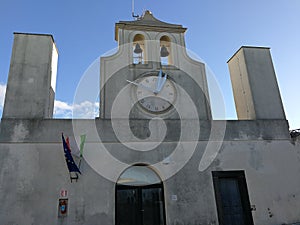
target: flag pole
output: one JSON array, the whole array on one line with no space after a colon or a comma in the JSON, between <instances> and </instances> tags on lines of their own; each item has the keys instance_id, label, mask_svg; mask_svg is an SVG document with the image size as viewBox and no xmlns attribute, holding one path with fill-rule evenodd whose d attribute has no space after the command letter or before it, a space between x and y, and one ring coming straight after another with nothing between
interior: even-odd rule
<instances>
[{"instance_id":1,"label":"flag pole","mask_svg":"<svg viewBox=\"0 0 300 225\"><path fill-rule=\"evenodd\" d=\"M82 156L80 156L79 165L78 163L78 167L80 170L81 164Z\"/></svg>"}]
</instances>

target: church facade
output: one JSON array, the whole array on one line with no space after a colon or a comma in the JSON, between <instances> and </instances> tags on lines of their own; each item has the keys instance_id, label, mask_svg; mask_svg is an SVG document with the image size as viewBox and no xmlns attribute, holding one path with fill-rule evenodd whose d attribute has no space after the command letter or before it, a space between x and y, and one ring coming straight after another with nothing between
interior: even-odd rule
<instances>
[{"instance_id":1,"label":"church facade","mask_svg":"<svg viewBox=\"0 0 300 225\"><path fill-rule=\"evenodd\" d=\"M15 33L5 101L0 129L0 195L1 203L0 218L1 224L50 224L159 225L276 225L300 223L300 138L291 138L278 86L269 47L242 46L228 61L238 120L214 120L212 116L210 94L207 78L208 74L205 64L190 57L186 50L184 36L186 29L180 25L163 22L155 18L148 10L141 17L132 21L119 21L115 26L115 38L118 43L118 51L112 55L100 57L100 82L99 86L100 100L99 118L91 119L53 119L58 53L52 35ZM83 147L82 155L72 157L80 172L72 170L69 158L64 156L62 134L70 139L71 152ZM77 138L84 134L86 139L84 143ZM84 87L80 87L82 92L89 91Z\"/></svg>"}]
</instances>

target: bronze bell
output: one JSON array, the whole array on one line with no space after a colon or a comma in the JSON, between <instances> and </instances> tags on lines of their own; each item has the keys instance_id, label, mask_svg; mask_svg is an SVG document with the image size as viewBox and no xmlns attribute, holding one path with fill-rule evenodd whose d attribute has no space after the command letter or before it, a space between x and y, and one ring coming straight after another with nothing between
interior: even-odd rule
<instances>
[{"instance_id":1,"label":"bronze bell","mask_svg":"<svg viewBox=\"0 0 300 225\"><path fill-rule=\"evenodd\" d=\"M143 51L140 46L139 43L137 43L134 50L134 53L139 54L143 52Z\"/></svg>"},{"instance_id":2,"label":"bronze bell","mask_svg":"<svg viewBox=\"0 0 300 225\"><path fill-rule=\"evenodd\" d=\"M162 45L160 55L161 53L161 57L166 57L170 54L169 53L167 49L164 45Z\"/></svg>"}]
</instances>

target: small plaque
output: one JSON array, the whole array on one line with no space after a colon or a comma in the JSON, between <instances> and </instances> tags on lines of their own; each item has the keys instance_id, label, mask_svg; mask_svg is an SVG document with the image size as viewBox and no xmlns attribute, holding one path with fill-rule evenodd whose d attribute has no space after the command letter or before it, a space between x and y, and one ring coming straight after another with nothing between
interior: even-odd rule
<instances>
[{"instance_id":1,"label":"small plaque","mask_svg":"<svg viewBox=\"0 0 300 225\"><path fill-rule=\"evenodd\" d=\"M178 197L177 199L177 195L171 195L171 200L173 201L177 201Z\"/></svg>"}]
</instances>

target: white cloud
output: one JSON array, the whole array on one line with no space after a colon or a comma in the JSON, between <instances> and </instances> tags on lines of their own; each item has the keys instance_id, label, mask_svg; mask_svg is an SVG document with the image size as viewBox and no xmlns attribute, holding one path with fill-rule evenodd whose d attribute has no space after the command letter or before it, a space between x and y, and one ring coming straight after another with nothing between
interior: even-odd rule
<instances>
[{"instance_id":1,"label":"white cloud","mask_svg":"<svg viewBox=\"0 0 300 225\"><path fill-rule=\"evenodd\" d=\"M53 117L58 118L70 118L72 115L72 106L70 104L57 100L55 100L54 105L54 113Z\"/></svg>"},{"instance_id":2,"label":"white cloud","mask_svg":"<svg viewBox=\"0 0 300 225\"><path fill-rule=\"evenodd\" d=\"M6 91L6 86L5 84L1 84L0 82L0 111L2 112L4 104L5 95Z\"/></svg>"},{"instance_id":3,"label":"white cloud","mask_svg":"<svg viewBox=\"0 0 300 225\"><path fill-rule=\"evenodd\" d=\"M95 103L88 101L81 102L80 104L76 104L72 105L72 104L57 100L55 100L54 107L54 118L87 118L85 119L91 118L93 119L98 116L99 103Z\"/></svg>"},{"instance_id":4,"label":"white cloud","mask_svg":"<svg viewBox=\"0 0 300 225\"><path fill-rule=\"evenodd\" d=\"M98 116L99 110L99 103L96 102L94 103L87 101L82 102L79 104L75 104L73 105L69 103L57 100L55 100L54 105L54 113L53 117L56 118L91 118L93 119ZM0 118L2 117L2 113L4 105L4 102L6 90L6 84L1 84L0 82Z\"/></svg>"}]
</instances>

